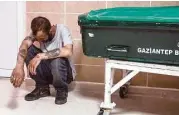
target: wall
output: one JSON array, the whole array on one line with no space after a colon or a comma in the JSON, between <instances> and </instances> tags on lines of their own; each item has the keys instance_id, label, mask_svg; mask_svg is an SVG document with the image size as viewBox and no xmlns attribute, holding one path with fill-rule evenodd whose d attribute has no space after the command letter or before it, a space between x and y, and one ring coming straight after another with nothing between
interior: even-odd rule
<instances>
[{"instance_id":1,"label":"wall","mask_svg":"<svg viewBox=\"0 0 179 115\"><path fill-rule=\"evenodd\" d=\"M82 44L81 40L80 29L77 23L77 17L82 13L88 12L93 9L106 8L120 6L140 6L144 7L149 6L160 6L175 5L179 5L179 2L175 1L165 1L167 2L155 1L125 1L118 2L120 1L115 2L111 1L104 1L96 2L98 1L85 2L81 1L73 2L65 2L59 1L61 2L27 2L27 13L26 11L27 19L27 33L29 32L30 28L30 23L32 19L33 18L40 15L49 18L52 23L52 24L61 23L66 24L70 29L72 33L74 44L74 57L77 73L78 74L77 79L79 81L101 82L104 82L104 59L91 58L83 55L82 48ZM155 87L172 88L179 88L179 78L170 76L153 74L145 73L140 73L133 79L132 80L132 85L143 86ZM117 82L120 78L121 80L121 72L122 71L118 70L115 74L115 82Z\"/></svg>"}]
</instances>

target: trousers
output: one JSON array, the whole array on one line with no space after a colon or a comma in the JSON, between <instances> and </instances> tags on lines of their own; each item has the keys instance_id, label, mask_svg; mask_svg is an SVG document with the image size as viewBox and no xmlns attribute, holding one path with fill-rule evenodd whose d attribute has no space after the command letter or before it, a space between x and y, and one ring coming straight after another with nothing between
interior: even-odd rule
<instances>
[{"instance_id":1,"label":"trousers","mask_svg":"<svg viewBox=\"0 0 179 115\"><path fill-rule=\"evenodd\" d=\"M42 60L38 66L36 70L36 75L31 75L33 74L29 73L30 77L35 81L37 87L41 87L48 86L51 84L56 88L54 89L67 90L68 90L68 84L73 81L72 70L68 59L64 57L62 57L58 58L45 60ZM28 65L33 58L39 53L43 53L42 52L40 49L33 45L32 45L28 48L27 55L27 56L25 60L26 65Z\"/></svg>"}]
</instances>

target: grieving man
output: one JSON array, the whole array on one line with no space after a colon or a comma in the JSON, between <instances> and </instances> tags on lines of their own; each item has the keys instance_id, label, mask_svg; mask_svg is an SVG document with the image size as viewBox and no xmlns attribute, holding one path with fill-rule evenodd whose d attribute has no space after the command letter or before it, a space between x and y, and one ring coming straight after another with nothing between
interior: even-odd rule
<instances>
[{"instance_id":1,"label":"grieving man","mask_svg":"<svg viewBox=\"0 0 179 115\"><path fill-rule=\"evenodd\" d=\"M31 34L25 38L22 42L18 52L17 61L15 68L13 70L11 77L11 83L12 83L14 87L20 87L24 80L25 75L24 70L24 64L26 65L30 76L35 82L35 89L30 93L25 96L25 100L27 101L31 101L36 100L42 97L50 96L50 90L49 86L51 83L54 87L56 91L55 104L63 104L67 102L68 92L68 84L72 82L74 79L76 72L73 64L71 59L73 52L73 45L70 32L68 28L64 25L62 24L58 24L51 26L50 22L47 18L39 16L34 18L31 23Z\"/></svg>"}]
</instances>

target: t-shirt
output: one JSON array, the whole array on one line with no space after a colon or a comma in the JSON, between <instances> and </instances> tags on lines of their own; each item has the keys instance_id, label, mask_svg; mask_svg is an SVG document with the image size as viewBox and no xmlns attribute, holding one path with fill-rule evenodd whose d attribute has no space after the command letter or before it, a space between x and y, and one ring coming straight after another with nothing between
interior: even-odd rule
<instances>
[{"instance_id":1,"label":"t-shirt","mask_svg":"<svg viewBox=\"0 0 179 115\"><path fill-rule=\"evenodd\" d=\"M45 52L59 48L61 48L66 45L69 44L73 44L72 38L71 34L69 30L65 25L61 24L57 24L56 28L56 32L53 39L51 41L43 43L41 41L40 46L40 50L41 48L42 52ZM73 78L74 79L76 75L76 72L72 58L73 57L69 57L68 59L72 70Z\"/></svg>"}]
</instances>

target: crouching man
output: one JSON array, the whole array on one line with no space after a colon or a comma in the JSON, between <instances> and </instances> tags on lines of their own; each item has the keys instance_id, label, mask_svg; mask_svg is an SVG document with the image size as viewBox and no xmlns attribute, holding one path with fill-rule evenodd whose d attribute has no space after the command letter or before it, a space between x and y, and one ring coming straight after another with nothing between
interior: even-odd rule
<instances>
[{"instance_id":1,"label":"crouching man","mask_svg":"<svg viewBox=\"0 0 179 115\"><path fill-rule=\"evenodd\" d=\"M67 27L62 24L58 24L51 26L50 22L47 18L38 16L40 17L38 17L34 18L31 23L31 28L32 34L26 37L22 42L18 52L17 61L16 65L12 73L11 78L11 83L12 83L14 87L20 87L24 80L25 75L24 72L24 64L28 65L27 66L30 77L35 81L36 85L35 84L35 89L30 93L25 96L25 100L28 101L33 101L38 99L42 97L50 96L50 91L49 86L51 83L54 87L56 91L55 104L63 104L67 102L68 92L68 84L74 80L75 73L75 69L73 64L71 60L71 57L73 53L73 44L71 39L71 35Z\"/></svg>"}]
</instances>

